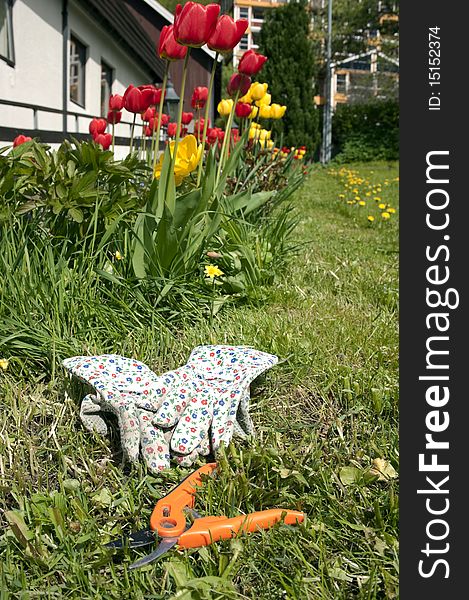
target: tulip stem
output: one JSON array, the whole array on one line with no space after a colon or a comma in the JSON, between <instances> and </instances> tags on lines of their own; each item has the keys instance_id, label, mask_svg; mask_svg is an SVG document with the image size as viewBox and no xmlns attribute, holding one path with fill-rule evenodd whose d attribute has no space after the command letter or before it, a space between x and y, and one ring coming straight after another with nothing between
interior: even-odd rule
<instances>
[{"instance_id":1,"label":"tulip stem","mask_svg":"<svg viewBox=\"0 0 469 600\"><path fill-rule=\"evenodd\" d=\"M200 187L200 183L202 174L202 169L206 137L208 125L209 110L211 105L213 85L217 66L219 53L217 51L213 62L209 86L208 96L205 108L204 126L203 131L201 145L202 143L202 155L200 161L198 170L197 183L196 187ZM200 120L199 118L198 128L200 128Z\"/></svg>"},{"instance_id":2,"label":"tulip stem","mask_svg":"<svg viewBox=\"0 0 469 600\"><path fill-rule=\"evenodd\" d=\"M191 48L188 46L188 50L184 59L182 76L180 97L178 115L177 127L176 132L174 149L172 159L171 167L171 171L174 171L176 160L178 146L180 137L182 120L182 115L184 102L185 86L187 73L187 69L190 52Z\"/></svg>"},{"instance_id":3,"label":"tulip stem","mask_svg":"<svg viewBox=\"0 0 469 600\"><path fill-rule=\"evenodd\" d=\"M112 151L114 155L115 145L115 125L114 120L113 118L112 129ZM113 115L114 117L114 114Z\"/></svg>"},{"instance_id":4,"label":"tulip stem","mask_svg":"<svg viewBox=\"0 0 469 600\"><path fill-rule=\"evenodd\" d=\"M161 91L161 96L159 106L158 119L158 123L155 137L155 129L153 129L153 133L154 137L152 141L153 165L153 175L155 170L159 151L160 138L162 114L167 82L169 70L169 61L166 61L166 66L163 79Z\"/></svg>"},{"instance_id":5,"label":"tulip stem","mask_svg":"<svg viewBox=\"0 0 469 600\"><path fill-rule=\"evenodd\" d=\"M131 155L133 148L134 131L136 118L136 113L134 113L133 122L131 128L131 136L130 141L129 152Z\"/></svg>"},{"instance_id":6,"label":"tulip stem","mask_svg":"<svg viewBox=\"0 0 469 600\"><path fill-rule=\"evenodd\" d=\"M225 133L221 150L219 163L216 180L215 187L216 188L220 179L222 168L224 166L227 144L229 148L229 143L231 136L231 131L233 118L236 106L239 96L239 90L237 90L230 113L226 124Z\"/></svg>"}]
</instances>

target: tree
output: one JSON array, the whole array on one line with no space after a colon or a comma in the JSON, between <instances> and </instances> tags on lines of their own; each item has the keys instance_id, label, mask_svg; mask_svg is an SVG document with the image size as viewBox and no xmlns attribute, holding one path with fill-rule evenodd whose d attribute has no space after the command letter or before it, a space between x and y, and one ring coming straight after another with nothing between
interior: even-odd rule
<instances>
[{"instance_id":1,"label":"tree","mask_svg":"<svg viewBox=\"0 0 469 600\"><path fill-rule=\"evenodd\" d=\"M316 54L320 48L309 38L309 28L310 20L305 0L268 10L260 35L260 51L267 56L268 60L260 74L269 85L269 91L272 95L272 101L287 106L287 111L282 119L273 123L273 128L277 133L282 133L284 146L306 146L312 153L319 143L319 133L318 129L319 115L313 103L314 89L316 82L317 59Z\"/></svg>"}]
</instances>

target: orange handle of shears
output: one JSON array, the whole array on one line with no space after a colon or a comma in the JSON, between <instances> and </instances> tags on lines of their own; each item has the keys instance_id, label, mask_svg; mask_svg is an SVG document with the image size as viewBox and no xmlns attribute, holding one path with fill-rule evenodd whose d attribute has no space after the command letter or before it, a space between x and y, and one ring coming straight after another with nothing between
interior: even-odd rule
<instances>
[{"instance_id":1,"label":"orange handle of shears","mask_svg":"<svg viewBox=\"0 0 469 600\"><path fill-rule=\"evenodd\" d=\"M229 539L235 536L239 532L254 532L260 529L267 529L284 518L284 523L292 525L303 522L305 517L304 513L296 511L281 509L271 509L227 519L225 516L206 517L200 518L195 520L190 529L181 535L178 541L178 546L186 548L193 548L210 545L210 544L223 539Z\"/></svg>"},{"instance_id":2,"label":"orange handle of shears","mask_svg":"<svg viewBox=\"0 0 469 600\"><path fill-rule=\"evenodd\" d=\"M202 484L202 475L211 475L217 466L217 463L208 463L191 474L185 479L171 492L166 496L157 502L150 518L150 528L158 533L159 537L179 537L186 529L186 517L183 511L185 507L193 508L195 500L196 488Z\"/></svg>"}]
</instances>

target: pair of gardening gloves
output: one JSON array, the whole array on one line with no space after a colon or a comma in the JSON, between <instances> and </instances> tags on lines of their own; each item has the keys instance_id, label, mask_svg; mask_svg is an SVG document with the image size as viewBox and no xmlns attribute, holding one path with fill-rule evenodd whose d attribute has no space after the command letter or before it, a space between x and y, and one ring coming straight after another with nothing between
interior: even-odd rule
<instances>
[{"instance_id":1,"label":"pair of gardening gloves","mask_svg":"<svg viewBox=\"0 0 469 600\"><path fill-rule=\"evenodd\" d=\"M123 449L130 461L136 462L141 452L150 471L156 472L169 468L171 458L182 466L189 466L200 456L215 452L223 441L226 445L234 435L244 438L253 433L252 421L249 415L250 383L259 375L277 363L278 357L244 346L205 345L194 349L185 365L158 376L140 361L118 355L78 356L64 360L63 365L69 373L94 388L94 392L86 395L81 404L80 414L84 427L105 436L109 430L102 413L111 412L117 416Z\"/></svg>"}]
</instances>

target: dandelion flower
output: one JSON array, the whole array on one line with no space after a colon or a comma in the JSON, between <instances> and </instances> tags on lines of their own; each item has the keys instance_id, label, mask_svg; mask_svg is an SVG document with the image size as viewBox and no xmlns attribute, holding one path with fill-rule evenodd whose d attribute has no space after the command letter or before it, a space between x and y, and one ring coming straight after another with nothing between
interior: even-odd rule
<instances>
[{"instance_id":1,"label":"dandelion flower","mask_svg":"<svg viewBox=\"0 0 469 600\"><path fill-rule=\"evenodd\" d=\"M357 203L361 206L365 206L366 204L366 202L362 200Z\"/></svg>"},{"instance_id":2,"label":"dandelion flower","mask_svg":"<svg viewBox=\"0 0 469 600\"><path fill-rule=\"evenodd\" d=\"M381 202L378 206L378 208L382 210L386 208L386 204L382 203Z\"/></svg>"},{"instance_id":3,"label":"dandelion flower","mask_svg":"<svg viewBox=\"0 0 469 600\"><path fill-rule=\"evenodd\" d=\"M390 218L390 214L387 212L383 212L381 215L383 219L388 220Z\"/></svg>"},{"instance_id":4,"label":"dandelion flower","mask_svg":"<svg viewBox=\"0 0 469 600\"><path fill-rule=\"evenodd\" d=\"M387 212L391 213L389 214L394 214L396 211L396 209L392 207L388 207Z\"/></svg>"},{"instance_id":5,"label":"dandelion flower","mask_svg":"<svg viewBox=\"0 0 469 600\"><path fill-rule=\"evenodd\" d=\"M4 358L0 358L0 369L3 369L1 370L6 371L9 365L9 361L8 360Z\"/></svg>"},{"instance_id":6,"label":"dandelion flower","mask_svg":"<svg viewBox=\"0 0 469 600\"><path fill-rule=\"evenodd\" d=\"M343 194L339 194L339 198L342 199L346 198L345 197L345 195Z\"/></svg>"},{"instance_id":7,"label":"dandelion flower","mask_svg":"<svg viewBox=\"0 0 469 600\"><path fill-rule=\"evenodd\" d=\"M370 214L367 218L370 223L372 223L375 219L375 217L371 215Z\"/></svg>"},{"instance_id":8,"label":"dandelion flower","mask_svg":"<svg viewBox=\"0 0 469 600\"><path fill-rule=\"evenodd\" d=\"M381 197L377 196L373 198L375 199L374 200L378 202L381 201Z\"/></svg>"},{"instance_id":9,"label":"dandelion flower","mask_svg":"<svg viewBox=\"0 0 469 600\"><path fill-rule=\"evenodd\" d=\"M115 257L117 260L121 260L123 259L123 255L118 251L115 252Z\"/></svg>"},{"instance_id":10,"label":"dandelion flower","mask_svg":"<svg viewBox=\"0 0 469 600\"><path fill-rule=\"evenodd\" d=\"M218 276L219 276L223 275L223 273L219 268L214 265L209 265L205 266L204 271L206 276L212 279Z\"/></svg>"}]
</instances>

